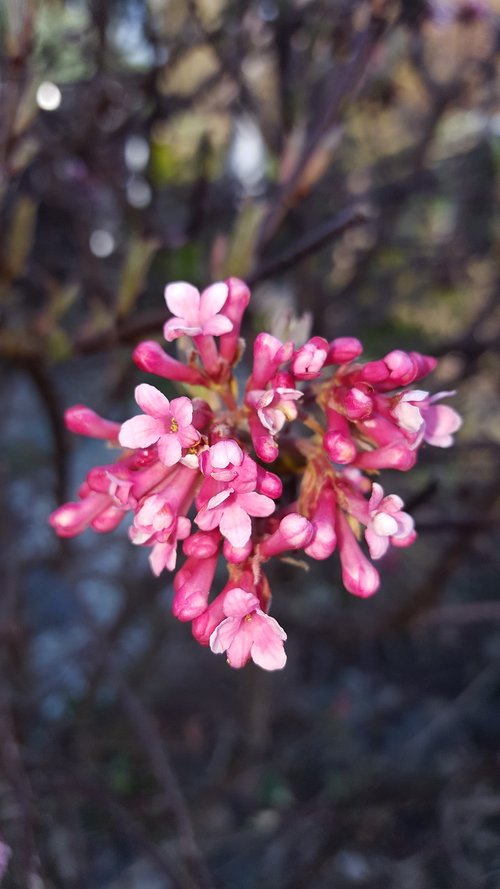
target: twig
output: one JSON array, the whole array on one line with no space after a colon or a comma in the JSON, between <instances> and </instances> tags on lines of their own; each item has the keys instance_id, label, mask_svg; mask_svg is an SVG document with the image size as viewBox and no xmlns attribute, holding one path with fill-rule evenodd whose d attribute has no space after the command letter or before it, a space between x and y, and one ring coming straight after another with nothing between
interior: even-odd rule
<instances>
[{"instance_id":1,"label":"twig","mask_svg":"<svg viewBox=\"0 0 500 889\"><path fill-rule=\"evenodd\" d=\"M413 763L415 758L419 758L426 753L428 748L442 733L450 728L455 723L461 720L469 709L479 702L480 697L488 692L490 688L498 679L500 671L500 661L494 661L485 666L456 698L441 710L435 718L411 739L404 752L405 756L410 757Z\"/></svg>"},{"instance_id":2,"label":"twig","mask_svg":"<svg viewBox=\"0 0 500 889\"><path fill-rule=\"evenodd\" d=\"M367 223L370 219L368 212L360 207L344 209L334 217L322 223L311 233L298 241L289 249L274 259L257 266L246 278L250 286L284 272L352 227ZM123 344L137 342L141 337L157 333L165 322L165 310L143 313L139 318L119 323L103 333L77 338L74 344L75 354L92 354L106 349L119 343Z\"/></svg>"},{"instance_id":3,"label":"twig","mask_svg":"<svg viewBox=\"0 0 500 889\"><path fill-rule=\"evenodd\" d=\"M153 715L142 701L128 685L108 649L107 642L82 599L78 596L78 604L86 622L94 634L98 656L101 660L105 670L116 689L122 707L135 733L143 745L154 775L163 792L166 804L174 819L178 833L180 854L190 872L194 874L194 881L190 884L193 889L212 889L213 885L208 869L196 840L189 812L180 786L162 741L160 730Z\"/></svg>"},{"instance_id":4,"label":"twig","mask_svg":"<svg viewBox=\"0 0 500 889\"><path fill-rule=\"evenodd\" d=\"M35 825L36 815L33 803L31 787L24 766L16 734L11 707L5 692L0 689L0 762L3 768L5 779L10 786L17 806L17 814L23 837L20 853L20 859L23 878L23 886L27 889L43 889L44 884L41 878L39 870L39 862L35 839Z\"/></svg>"},{"instance_id":5,"label":"twig","mask_svg":"<svg viewBox=\"0 0 500 889\"><path fill-rule=\"evenodd\" d=\"M374 49L387 27L387 22L384 18L373 15L365 31L358 37L350 59L340 71L333 72L331 78L331 90L328 101L328 105L321 119L317 122L302 151L293 170L279 191L276 201L262 224L258 244L260 250L271 240L291 208L296 190L305 169L318 147L326 132L338 122L345 104L358 90Z\"/></svg>"},{"instance_id":6,"label":"twig","mask_svg":"<svg viewBox=\"0 0 500 889\"><path fill-rule=\"evenodd\" d=\"M435 625L464 625L484 621L489 622L500 621L500 602L494 601L485 601L450 605L444 606L429 612L421 617L418 622L417 628L424 628Z\"/></svg>"},{"instance_id":7,"label":"twig","mask_svg":"<svg viewBox=\"0 0 500 889\"><path fill-rule=\"evenodd\" d=\"M341 235L350 228L367 223L371 218L367 211L357 208L346 208L332 219L327 220L316 228L313 232L298 241L288 250L275 259L259 266L248 276L247 283L252 286L261 281L282 273L329 243L332 239Z\"/></svg>"}]
</instances>

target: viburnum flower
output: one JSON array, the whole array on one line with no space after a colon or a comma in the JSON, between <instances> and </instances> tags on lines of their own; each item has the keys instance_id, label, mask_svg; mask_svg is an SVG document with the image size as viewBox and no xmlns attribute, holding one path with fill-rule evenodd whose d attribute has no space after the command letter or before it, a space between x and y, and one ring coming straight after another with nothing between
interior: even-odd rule
<instances>
[{"instance_id":1,"label":"viburnum flower","mask_svg":"<svg viewBox=\"0 0 500 889\"><path fill-rule=\"evenodd\" d=\"M190 448L200 440L200 435L192 424L193 414L193 405L188 397L180 397L170 401L158 389L148 384L142 384L136 387L135 394L136 402L144 412L124 422L118 436L120 444L127 448L145 448L157 443L159 460L167 466L172 466L180 461L185 448Z\"/></svg>"},{"instance_id":2,"label":"viburnum flower","mask_svg":"<svg viewBox=\"0 0 500 889\"><path fill-rule=\"evenodd\" d=\"M219 335L230 332L233 328L233 322L226 316L220 313L228 297L228 286L224 283L215 284L207 288L200 294L196 288L184 281L168 285L165 291L165 298L167 305L174 317L168 320L164 326L164 337L169 342L183 335L194 337L201 335Z\"/></svg>"},{"instance_id":3,"label":"viburnum flower","mask_svg":"<svg viewBox=\"0 0 500 889\"><path fill-rule=\"evenodd\" d=\"M283 386L278 386L267 390L253 390L248 393L245 400L247 404L255 409L261 424L266 429L274 436L280 432L285 424L296 419L298 411L296 402L303 397L303 393L293 388L287 388Z\"/></svg>"},{"instance_id":4,"label":"viburnum flower","mask_svg":"<svg viewBox=\"0 0 500 889\"><path fill-rule=\"evenodd\" d=\"M244 352L240 331L251 293L244 282L232 277L200 291L184 281L168 285L164 294L173 316L163 327L167 342L189 336L192 341L176 359L153 339L137 345L133 359L142 370L184 385L194 397L167 398L157 387L143 382L134 392L142 413L118 424L79 404L66 410L66 424L73 432L105 441L108 448L120 449L114 461L92 468L79 488L77 500L57 507L48 520L61 537L73 537L89 528L99 533L111 532L130 514L129 536L134 545L147 547L153 574L175 570L172 612L179 621L191 622L193 638L216 653L226 653L229 665L237 669L251 659L267 671L285 666L285 632L269 614L272 595L264 571L267 562L291 551L320 561L338 553L344 587L352 594L366 599L379 589L380 575L372 560L379 560L391 546L407 547L417 538L414 523L399 495L387 493L372 474L388 468L407 472L415 465L421 444L449 447L462 419L452 407L437 403L454 392L433 394L410 387L433 371L437 362L433 357L396 348L381 358L361 362L363 344L355 337L338 337L330 342L317 335L304 343L284 342L265 330L256 336L244 394L239 398L235 367ZM225 563L228 579L219 586L219 566ZM201 386L207 390L206 399L199 397ZM275 473L263 466L272 462Z\"/></svg>"},{"instance_id":5,"label":"viburnum flower","mask_svg":"<svg viewBox=\"0 0 500 889\"><path fill-rule=\"evenodd\" d=\"M414 522L411 516L402 509L404 504L401 498L396 495L385 496L382 486L375 482L372 489L372 493L368 504L369 518L369 523L365 532L365 536L372 559L380 559L386 552L390 543L402 547L407 546L414 542L416 535L414 528Z\"/></svg>"},{"instance_id":6,"label":"viburnum flower","mask_svg":"<svg viewBox=\"0 0 500 889\"><path fill-rule=\"evenodd\" d=\"M228 664L234 668L242 668L250 658L258 665L268 670L282 669L287 662L283 644L287 637L285 632L275 619L264 613L259 606L259 601L256 596L240 588L234 588L227 593L221 607L226 618L215 628L210 638L210 648L215 654L226 653Z\"/></svg>"},{"instance_id":7,"label":"viburnum flower","mask_svg":"<svg viewBox=\"0 0 500 889\"><path fill-rule=\"evenodd\" d=\"M251 458L243 454L233 441L234 458L238 462L229 462L223 467L217 466L219 451L216 444L215 463L212 449L203 461L200 467L206 478L201 487L197 502L201 506L194 520L202 530L210 531L218 526L222 535L235 547L243 547L250 538L252 531L251 517L267 517L275 511L275 503L271 498L255 490L257 483L257 466ZM241 460L236 449L241 452Z\"/></svg>"},{"instance_id":8,"label":"viburnum flower","mask_svg":"<svg viewBox=\"0 0 500 889\"><path fill-rule=\"evenodd\" d=\"M454 391L442 392L431 395L427 392L422 390L411 390L399 396L392 413L401 429L413 436L412 441L412 447L418 447L422 440L434 446L445 448L452 446L453 442L453 435L461 426L462 420L458 413L449 406L435 404L441 399L455 395Z\"/></svg>"}]
</instances>

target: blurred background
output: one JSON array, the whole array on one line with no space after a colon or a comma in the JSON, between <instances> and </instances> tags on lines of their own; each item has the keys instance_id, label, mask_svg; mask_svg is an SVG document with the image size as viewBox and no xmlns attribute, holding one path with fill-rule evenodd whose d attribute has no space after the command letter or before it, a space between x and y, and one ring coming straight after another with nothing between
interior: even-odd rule
<instances>
[{"instance_id":1,"label":"blurred background","mask_svg":"<svg viewBox=\"0 0 500 889\"><path fill-rule=\"evenodd\" d=\"M499 538L500 365L499 246L500 107L498 87L500 0L0 0L0 287L1 509L0 838L14 850L2 886L13 889L352 889L495 889L500 886L500 655ZM197 643L170 614L171 576L151 577L145 549L131 547L124 531L60 541L46 524L49 511L74 496L86 470L107 460L104 444L67 435L62 420L64 408L80 401L117 421L131 415L134 386L143 379L129 358L135 342L161 333L164 284L182 278L201 286L230 274L246 278L254 288L246 335L278 326L293 313L312 312L314 334L360 336L371 359L395 348L418 349L442 358L429 387L454 391L465 422L453 450L423 449L418 467L408 474L385 473L384 488L404 497L417 522L420 538L410 550L395 550L382 564L382 589L371 601L359 601L342 590L336 558L303 571L279 562L272 571L273 613L289 633L287 668L281 673L232 669Z\"/></svg>"}]
</instances>

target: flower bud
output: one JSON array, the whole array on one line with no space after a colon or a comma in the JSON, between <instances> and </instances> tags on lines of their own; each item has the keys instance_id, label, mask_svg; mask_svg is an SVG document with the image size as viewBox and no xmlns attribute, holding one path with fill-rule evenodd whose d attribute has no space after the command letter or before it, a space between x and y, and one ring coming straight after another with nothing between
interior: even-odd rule
<instances>
[{"instance_id":1,"label":"flower bud","mask_svg":"<svg viewBox=\"0 0 500 889\"><path fill-rule=\"evenodd\" d=\"M325 365L340 364L348 363L360 356L363 350L361 342L356 337L340 337L333 340L329 345L328 352Z\"/></svg>"},{"instance_id":2,"label":"flower bud","mask_svg":"<svg viewBox=\"0 0 500 889\"><path fill-rule=\"evenodd\" d=\"M64 415L66 426L71 432L85 436L113 441L117 441L120 428L120 424L115 422L104 419L91 409L83 405L74 405L66 410Z\"/></svg>"},{"instance_id":3,"label":"flower bud","mask_svg":"<svg viewBox=\"0 0 500 889\"><path fill-rule=\"evenodd\" d=\"M166 379L195 385L199 385L205 382L204 378L198 369L177 360L165 352L156 341L145 341L138 344L133 353L133 359L137 366L145 371Z\"/></svg>"}]
</instances>

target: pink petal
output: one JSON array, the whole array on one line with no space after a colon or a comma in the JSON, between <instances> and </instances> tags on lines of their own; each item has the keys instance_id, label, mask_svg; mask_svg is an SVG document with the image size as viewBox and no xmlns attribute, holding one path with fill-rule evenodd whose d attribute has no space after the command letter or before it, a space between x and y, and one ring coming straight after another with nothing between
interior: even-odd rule
<instances>
[{"instance_id":1,"label":"pink petal","mask_svg":"<svg viewBox=\"0 0 500 889\"><path fill-rule=\"evenodd\" d=\"M118 439L122 447L131 448L144 448L158 441L164 430L164 426L163 422L153 417L146 415L138 415L124 422L121 427Z\"/></svg>"},{"instance_id":2,"label":"pink petal","mask_svg":"<svg viewBox=\"0 0 500 889\"><path fill-rule=\"evenodd\" d=\"M244 546L250 538L252 530L251 520L248 514L236 503L224 508L219 527L221 532L229 541L236 548Z\"/></svg>"},{"instance_id":3,"label":"pink petal","mask_svg":"<svg viewBox=\"0 0 500 889\"><path fill-rule=\"evenodd\" d=\"M188 426L184 428L180 428L176 434L183 448L188 448L200 441L200 435L194 426ZM195 455L191 455L194 457L194 461L189 462L185 465L189 465L193 468L198 468L198 457Z\"/></svg>"},{"instance_id":4,"label":"pink petal","mask_svg":"<svg viewBox=\"0 0 500 889\"><path fill-rule=\"evenodd\" d=\"M425 441L434 446L443 447L450 447L453 443L452 434L458 430L462 424L462 420L460 416L453 408L443 405L432 405L425 410L425 431L424 435Z\"/></svg>"},{"instance_id":5,"label":"pink petal","mask_svg":"<svg viewBox=\"0 0 500 889\"><path fill-rule=\"evenodd\" d=\"M416 402L425 401L429 396L429 392L422 390L410 390L403 393L401 397L401 402Z\"/></svg>"},{"instance_id":6,"label":"pink petal","mask_svg":"<svg viewBox=\"0 0 500 889\"><path fill-rule=\"evenodd\" d=\"M234 492L232 488L227 488L210 498L206 505L207 510L211 510L215 509L218 507L228 499Z\"/></svg>"},{"instance_id":7,"label":"pink petal","mask_svg":"<svg viewBox=\"0 0 500 889\"><path fill-rule=\"evenodd\" d=\"M393 515L397 513L401 512L404 506L404 502L399 496L394 494L391 494L384 497L380 507L380 511Z\"/></svg>"},{"instance_id":8,"label":"pink petal","mask_svg":"<svg viewBox=\"0 0 500 889\"><path fill-rule=\"evenodd\" d=\"M265 495L259 494L256 492L250 492L238 494L238 502L249 515L259 517L263 517L271 515L274 512L276 505L273 500Z\"/></svg>"},{"instance_id":9,"label":"pink petal","mask_svg":"<svg viewBox=\"0 0 500 889\"><path fill-rule=\"evenodd\" d=\"M397 421L399 426L406 431L412 433L418 433L424 423L423 417L418 407L408 402L401 402L393 409L393 414Z\"/></svg>"},{"instance_id":10,"label":"pink petal","mask_svg":"<svg viewBox=\"0 0 500 889\"><path fill-rule=\"evenodd\" d=\"M382 487L378 482L374 482L372 487L372 491L369 503L369 507L370 511L377 509L381 502L384 496L384 491Z\"/></svg>"},{"instance_id":11,"label":"pink petal","mask_svg":"<svg viewBox=\"0 0 500 889\"><path fill-rule=\"evenodd\" d=\"M165 290L165 298L168 308L177 319L183 319L189 324L187 325L196 327L200 325L199 317L200 313L200 295L198 290L192 285L186 282L176 282L167 286Z\"/></svg>"},{"instance_id":12,"label":"pink petal","mask_svg":"<svg viewBox=\"0 0 500 889\"><path fill-rule=\"evenodd\" d=\"M372 522L372 527L375 534L380 536L389 537L396 533L398 529L398 523L394 517L386 513L378 513L374 518Z\"/></svg>"},{"instance_id":13,"label":"pink petal","mask_svg":"<svg viewBox=\"0 0 500 889\"><path fill-rule=\"evenodd\" d=\"M232 643L240 627L240 620L232 617L228 617L219 624L210 637L210 647L213 653L220 654L227 650Z\"/></svg>"},{"instance_id":14,"label":"pink petal","mask_svg":"<svg viewBox=\"0 0 500 889\"><path fill-rule=\"evenodd\" d=\"M208 287L202 292L200 300L199 317L201 325L204 329L207 322L214 316L218 314L226 302L229 291L227 285L223 282L218 282ZM230 325L228 330L232 330L232 323L228 320Z\"/></svg>"},{"instance_id":15,"label":"pink petal","mask_svg":"<svg viewBox=\"0 0 500 889\"><path fill-rule=\"evenodd\" d=\"M223 606L224 614L228 617L237 618L241 619L259 607L259 601L257 597L251 593L238 587L234 587L227 592L224 599Z\"/></svg>"},{"instance_id":16,"label":"pink petal","mask_svg":"<svg viewBox=\"0 0 500 889\"><path fill-rule=\"evenodd\" d=\"M170 411L173 418L177 421L178 425L182 427L190 425L192 423L193 415L193 405L191 400L184 396L173 399L170 403Z\"/></svg>"},{"instance_id":17,"label":"pink petal","mask_svg":"<svg viewBox=\"0 0 500 889\"><path fill-rule=\"evenodd\" d=\"M232 322L224 315L216 315L209 319L203 326L202 331L204 335L219 336L223 334L228 333L232 330L233 326Z\"/></svg>"},{"instance_id":18,"label":"pink petal","mask_svg":"<svg viewBox=\"0 0 500 889\"><path fill-rule=\"evenodd\" d=\"M163 333L165 339L170 342L183 335L194 336L201 334L202 330L200 326L188 326L182 318L172 318L164 324Z\"/></svg>"},{"instance_id":19,"label":"pink petal","mask_svg":"<svg viewBox=\"0 0 500 889\"><path fill-rule=\"evenodd\" d=\"M230 464L238 466L243 462L243 452L237 443L233 440L227 440L218 442L210 448L210 459L213 467L222 469L227 467Z\"/></svg>"},{"instance_id":20,"label":"pink petal","mask_svg":"<svg viewBox=\"0 0 500 889\"><path fill-rule=\"evenodd\" d=\"M182 450L180 442L175 434L168 434L161 437L158 442L158 455L160 462L167 466L172 466L179 462L182 455Z\"/></svg>"},{"instance_id":21,"label":"pink petal","mask_svg":"<svg viewBox=\"0 0 500 889\"><path fill-rule=\"evenodd\" d=\"M165 568L170 571L175 570L177 555L175 544L169 543L156 543L153 547L149 557L149 562L154 575L158 577Z\"/></svg>"},{"instance_id":22,"label":"pink petal","mask_svg":"<svg viewBox=\"0 0 500 889\"><path fill-rule=\"evenodd\" d=\"M283 642L287 637L284 631L274 618L264 615L256 615L256 625L254 631L254 641L251 650L251 657L256 664L266 670L274 670L281 669L285 666L287 658L283 646Z\"/></svg>"},{"instance_id":23,"label":"pink petal","mask_svg":"<svg viewBox=\"0 0 500 889\"><path fill-rule=\"evenodd\" d=\"M199 528L205 531L210 531L215 529L219 526L219 522L221 517L221 510L217 509L208 509L206 506L199 510L199 511L195 518L195 521Z\"/></svg>"},{"instance_id":24,"label":"pink petal","mask_svg":"<svg viewBox=\"0 0 500 889\"><path fill-rule=\"evenodd\" d=\"M442 391L434 394L429 397L429 403L433 403L442 399L456 395L456 390L448 390L446 391Z\"/></svg>"},{"instance_id":25,"label":"pink petal","mask_svg":"<svg viewBox=\"0 0 500 889\"><path fill-rule=\"evenodd\" d=\"M227 650L227 662L233 669L238 669L244 666L249 661L253 641L251 629L247 621L240 622L239 632L235 636L233 641Z\"/></svg>"},{"instance_id":26,"label":"pink petal","mask_svg":"<svg viewBox=\"0 0 500 889\"><path fill-rule=\"evenodd\" d=\"M144 413L152 417L159 419L166 417L170 411L170 403L166 396L155 387L145 383L137 386L135 390L135 398L137 403Z\"/></svg>"},{"instance_id":27,"label":"pink petal","mask_svg":"<svg viewBox=\"0 0 500 889\"><path fill-rule=\"evenodd\" d=\"M368 528L365 532L365 538L369 548L370 555L372 559L379 559L386 553L389 546L389 537L382 537L375 533L372 529Z\"/></svg>"},{"instance_id":28,"label":"pink petal","mask_svg":"<svg viewBox=\"0 0 500 889\"><path fill-rule=\"evenodd\" d=\"M397 518L398 520L398 529L396 534L392 538L391 542L405 540L415 535L414 524L413 518L408 513L400 512Z\"/></svg>"}]
</instances>

